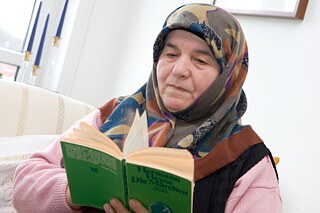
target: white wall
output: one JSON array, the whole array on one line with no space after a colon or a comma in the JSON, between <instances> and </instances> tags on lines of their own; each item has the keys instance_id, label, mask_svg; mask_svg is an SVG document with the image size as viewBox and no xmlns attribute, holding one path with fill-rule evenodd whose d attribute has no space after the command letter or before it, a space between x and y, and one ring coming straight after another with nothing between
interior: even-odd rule
<instances>
[{"instance_id":1,"label":"white wall","mask_svg":"<svg viewBox=\"0 0 320 213\"><path fill-rule=\"evenodd\" d=\"M249 45L250 61L248 77L246 81L245 89L248 96L248 110L244 119L244 123L250 123L265 141L271 149L274 154L280 157L280 162L278 166L282 194L285 213L298 213L302 212L315 213L320 211L320 200L318 195L320 188L318 181L320 177L320 171L319 167L320 161L320 141L318 137L320 114L320 98L319 91L320 69L318 65L320 44L320 14L318 10L320 6L320 1L309 1L306 15L303 21L279 19L259 18L238 16L246 33Z\"/></svg>"},{"instance_id":2,"label":"white wall","mask_svg":"<svg viewBox=\"0 0 320 213\"><path fill-rule=\"evenodd\" d=\"M58 92L89 103L99 106L109 99L115 96L131 94L146 82L152 67L152 53L153 43L162 26L165 19L170 12L179 6L194 1L188 0L165 0L157 1L137 0L133 1L127 0L116 1L94 0L83 0L79 2L78 11L65 60L62 70L60 81L58 88ZM210 0L202 0L201 2L210 2Z\"/></svg>"},{"instance_id":3,"label":"white wall","mask_svg":"<svg viewBox=\"0 0 320 213\"><path fill-rule=\"evenodd\" d=\"M318 166L320 159L318 152L320 148L319 140L316 136L318 131L320 100L317 87L320 77L318 63L319 59L318 52L320 48L320 14L317 9L320 5L319 1L310 1L304 21L282 19L238 16L243 27L249 44L250 62L249 74L245 86L249 104L247 113L243 119L244 123L250 123L265 141L275 155L280 157L280 162L278 166L283 202L283 213L318 212L320 208L320 201L317 196L320 188L317 182L320 178L320 170ZM193 1L172 0L160 1L134 0L113 1L95 0L84 0L80 3L69 47L63 67L59 87L59 92L92 104L99 106L111 97L132 93L142 85L147 79L151 70L152 62L152 48L154 40L160 29L166 16L179 5ZM212 2L208 0L203 2Z\"/></svg>"}]
</instances>

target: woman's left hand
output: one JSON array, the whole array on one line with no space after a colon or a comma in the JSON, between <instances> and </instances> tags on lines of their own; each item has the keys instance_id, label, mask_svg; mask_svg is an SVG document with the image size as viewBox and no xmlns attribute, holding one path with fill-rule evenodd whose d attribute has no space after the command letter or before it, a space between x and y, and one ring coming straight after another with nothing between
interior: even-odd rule
<instances>
[{"instance_id":1,"label":"woman's left hand","mask_svg":"<svg viewBox=\"0 0 320 213\"><path fill-rule=\"evenodd\" d=\"M116 199L112 199L110 202L105 204L104 207L106 213L128 213L130 212L120 201ZM142 213L149 213L149 211L145 208L143 206L139 201L132 199L129 201L129 205L131 209L135 212Z\"/></svg>"}]
</instances>

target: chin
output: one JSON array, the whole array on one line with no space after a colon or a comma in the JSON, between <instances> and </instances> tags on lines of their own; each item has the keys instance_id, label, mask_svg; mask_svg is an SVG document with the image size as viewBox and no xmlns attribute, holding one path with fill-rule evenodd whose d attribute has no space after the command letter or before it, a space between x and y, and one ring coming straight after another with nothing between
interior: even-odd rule
<instances>
[{"instance_id":1,"label":"chin","mask_svg":"<svg viewBox=\"0 0 320 213\"><path fill-rule=\"evenodd\" d=\"M163 99L163 103L166 109L171 112L174 113L179 112L184 110L189 107L192 103L187 99L183 99L176 97L164 97Z\"/></svg>"},{"instance_id":2,"label":"chin","mask_svg":"<svg viewBox=\"0 0 320 213\"><path fill-rule=\"evenodd\" d=\"M166 109L171 112L174 113L176 113L182 111L188 107L183 106L171 105L165 105Z\"/></svg>"}]
</instances>

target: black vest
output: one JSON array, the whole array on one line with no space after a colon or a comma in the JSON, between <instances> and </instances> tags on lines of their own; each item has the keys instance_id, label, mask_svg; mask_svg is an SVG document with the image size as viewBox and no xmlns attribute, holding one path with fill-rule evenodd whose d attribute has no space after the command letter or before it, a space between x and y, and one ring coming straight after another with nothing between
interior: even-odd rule
<instances>
[{"instance_id":1,"label":"black vest","mask_svg":"<svg viewBox=\"0 0 320 213\"><path fill-rule=\"evenodd\" d=\"M278 179L278 176L274 162L271 153L264 143L260 143L252 146L240 155L234 162L230 163L222 168L203 178L197 181L196 181L194 190L193 213L223 213L224 211L227 200L232 191L237 180L266 156L269 155L272 160L275 172Z\"/></svg>"}]
</instances>

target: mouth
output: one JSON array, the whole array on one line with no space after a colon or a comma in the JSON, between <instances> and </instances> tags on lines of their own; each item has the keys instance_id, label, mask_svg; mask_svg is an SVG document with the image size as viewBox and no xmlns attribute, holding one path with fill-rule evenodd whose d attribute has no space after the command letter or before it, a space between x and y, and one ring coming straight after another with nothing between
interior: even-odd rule
<instances>
[{"instance_id":1,"label":"mouth","mask_svg":"<svg viewBox=\"0 0 320 213\"><path fill-rule=\"evenodd\" d=\"M174 88L175 90L184 91L189 91L183 87L179 85L170 84L167 86Z\"/></svg>"}]
</instances>

